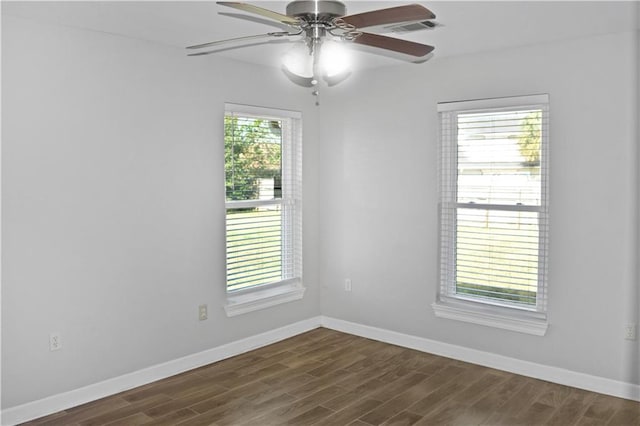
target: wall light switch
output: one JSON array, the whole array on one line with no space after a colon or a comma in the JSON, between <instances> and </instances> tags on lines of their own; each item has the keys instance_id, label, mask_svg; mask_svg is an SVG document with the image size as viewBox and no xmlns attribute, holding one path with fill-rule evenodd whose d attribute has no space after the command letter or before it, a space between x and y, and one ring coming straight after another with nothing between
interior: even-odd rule
<instances>
[{"instance_id":1,"label":"wall light switch","mask_svg":"<svg viewBox=\"0 0 640 426\"><path fill-rule=\"evenodd\" d=\"M351 292L352 290L352 283L351 279L346 278L344 282L344 290L348 292Z\"/></svg>"}]
</instances>

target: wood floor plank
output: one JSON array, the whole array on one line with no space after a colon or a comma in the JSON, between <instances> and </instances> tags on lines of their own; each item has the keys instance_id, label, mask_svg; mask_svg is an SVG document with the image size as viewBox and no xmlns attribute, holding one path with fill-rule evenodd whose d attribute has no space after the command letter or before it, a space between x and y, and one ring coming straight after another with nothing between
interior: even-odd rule
<instances>
[{"instance_id":1,"label":"wood floor plank","mask_svg":"<svg viewBox=\"0 0 640 426\"><path fill-rule=\"evenodd\" d=\"M197 409L198 405L191 407L192 410L198 413L198 415L178 424L190 425L207 425L214 424L218 419L230 416L242 409L242 407L246 405L246 401L241 398L233 398L229 399L225 399L215 406L208 406L206 410Z\"/></svg>"},{"instance_id":2,"label":"wood floor plank","mask_svg":"<svg viewBox=\"0 0 640 426\"><path fill-rule=\"evenodd\" d=\"M283 359L278 362L282 364L289 368L294 370L307 372L326 365L326 363L312 359L307 356L299 354L293 353L292 352L292 356Z\"/></svg>"},{"instance_id":3,"label":"wood floor plank","mask_svg":"<svg viewBox=\"0 0 640 426\"><path fill-rule=\"evenodd\" d=\"M451 396L458 402L462 402L468 405L472 405L480 399L487 393L491 392L491 390L503 381L503 376L497 375L490 372L484 374L468 386L463 390Z\"/></svg>"},{"instance_id":4,"label":"wood floor plank","mask_svg":"<svg viewBox=\"0 0 640 426\"><path fill-rule=\"evenodd\" d=\"M564 426L576 424L588 408L595 395L586 391L574 389L571 389L569 396L565 400L556 410L548 421L547 424L551 426Z\"/></svg>"},{"instance_id":5,"label":"wood floor plank","mask_svg":"<svg viewBox=\"0 0 640 426\"><path fill-rule=\"evenodd\" d=\"M153 418L157 418L165 416L172 412L180 410L182 408L191 406L218 396L226 392L226 389L218 386L213 385L210 389L204 389L199 392L191 393L186 396L173 399L145 410L144 413Z\"/></svg>"},{"instance_id":6,"label":"wood floor plank","mask_svg":"<svg viewBox=\"0 0 640 426\"><path fill-rule=\"evenodd\" d=\"M430 393L410 406L408 410L417 414L424 416L440 408L443 403L447 402L452 395L464 389L464 386L458 383L448 382Z\"/></svg>"},{"instance_id":7,"label":"wood floor plank","mask_svg":"<svg viewBox=\"0 0 640 426\"><path fill-rule=\"evenodd\" d=\"M592 418L582 416L575 424L575 426L602 426L604 423L602 421ZM625 425L623 426L627 426L629 425Z\"/></svg>"},{"instance_id":8,"label":"wood floor plank","mask_svg":"<svg viewBox=\"0 0 640 426\"><path fill-rule=\"evenodd\" d=\"M279 426L287 424L304 426L441 425L559 425L564 426L585 425L640 426L640 403L598 394L441 357L327 329L321 328L218 362L26 423L30 425L65 426L132 425L181 426Z\"/></svg>"},{"instance_id":9,"label":"wood floor plank","mask_svg":"<svg viewBox=\"0 0 640 426\"><path fill-rule=\"evenodd\" d=\"M348 426L372 426L358 419L350 423L349 424Z\"/></svg>"},{"instance_id":10,"label":"wood floor plank","mask_svg":"<svg viewBox=\"0 0 640 426\"><path fill-rule=\"evenodd\" d=\"M364 414L378 407L381 403L380 401L371 399L365 399L359 400L352 401L339 410L328 416L315 424L332 425L346 425L362 416ZM327 407L327 403L323 403L323 407Z\"/></svg>"},{"instance_id":11,"label":"wood floor plank","mask_svg":"<svg viewBox=\"0 0 640 426\"><path fill-rule=\"evenodd\" d=\"M290 371L292 375L288 374L276 374L266 378L260 380L262 382L272 387L277 388L281 388L290 390L301 387L307 384L311 381L317 380L318 378L305 373L297 374L293 371Z\"/></svg>"},{"instance_id":12,"label":"wood floor plank","mask_svg":"<svg viewBox=\"0 0 640 426\"><path fill-rule=\"evenodd\" d=\"M229 372L223 377L212 378L217 385L232 389L238 387L240 387L277 373L288 370L288 367L276 363L262 368L256 371L250 373L238 372Z\"/></svg>"},{"instance_id":13,"label":"wood floor plank","mask_svg":"<svg viewBox=\"0 0 640 426\"><path fill-rule=\"evenodd\" d=\"M561 406L571 394L572 388L562 385L551 383L545 383L544 390L540 395L536 401L550 406L557 407Z\"/></svg>"},{"instance_id":14,"label":"wood floor plank","mask_svg":"<svg viewBox=\"0 0 640 426\"><path fill-rule=\"evenodd\" d=\"M84 426L94 426L105 425L111 422L125 418L135 414L140 413L157 405L159 405L170 400L168 396L161 394L157 394L123 407L119 408L94 416L82 421L78 422L79 425Z\"/></svg>"},{"instance_id":15,"label":"wood floor plank","mask_svg":"<svg viewBox=\"0 0 640 426\"><path fill-rule=\"evenodd\" d=\"M430 412L414 424L418 426L433 425L442 425L457 424L456 420L465 415L466 406L454 400L448 400L447 402L437 409Z\"/></svg>"},{"instance_id":16,"label":"wood floor plank","mask_svg":"<svg viewBox=\"0 0 640 426\"><path fill-rule=\"evenodd\" d=\"M545 424L552 415L555 410L555 408L549 405L544 404L539 402L535 402L530 405L517 416L518 423L523 424Z\"/></svg>"},{"instance_id":17,"label":"wood floor plank","mask_svg":"<svg viewBox=\"0 0 640 426\"><path fill-rule=\"evenodd\" d=\"M264 391L270 389L269 385L259 381L260 382L246 384L210 398L188 407L200 414L220 408L239 400L244 396L256 394Z\"/></svg>"},{"instance_id":18,"label":"wood floor plank","mask_svg":"<svg viewBox=\"0 0 640 426\"><path fill-rule=\"evenodd\" d=\"M382 401L387 401L393 398L406 389L426 379L428 377L421 373L411 373L411 374L404 376L393 382L388 383L382 388L375 391L369 395L370 398Z\"/></svg>"},{"instance_id":19,"label":"wood floor plank","mask_svg":"<svg viewBox=\"0 0 640 426\"><path fill-rule=\"evenodd\" d=\"M383 423L414 405L418 401L422 400L424 396L429 394L443 384L438 382L429 380L437 378L433 376L425 379L417 383L381 405L360 419L373 425L378 425Z\"/></svg>"},{"instance_id":20,"label":"wood floor plank","mask_svg":"<svg viewBox=\"0 0 640 426\"><path fill-rule=\"evenodd\" d=\"M640 404L628 403L626 400L619 408L609 421L607 424L611 426L640 426Z\"/></svg>"},{"instance_id":21,"label":"wood floor plank","mask_svg":"<svg viewBox=\"0 0 640 426\"><path fill-rule=\"evenodd\" d=\"M597 395L591 403L584 414L585 417L589 417L603 422L604 423L608 422L613 416L619 407L619 400L616 398L604 395Z\"/></svg>"},{"instance_id":22,"label":"wood floor plank","mask_svg":"<svg viewBox=\"0 0 640 426\"><path fill-rule=\"evenodd\" d=\"M230 389L217 385L211 380L207 380L203 381L195 381L191 384L186 384L181 388L172 389L164 393L174 399L185 399L195 397L204 393L211 394L211 396L217 393L224 393Z\"/></svg>"},{"instance_id":23,"label":"wood floor plank","mask_svg":"<svg viewBox=\"0 0 640 426\"><path fill-rule=\"evenodd\" d=\"M536 400L541 393L543 388L543 383L533 379L527 379L526 383L510 398L499 408L502 416L508 416L515 415L523 410L523 407L528 407L532 402Z\"/></svg>"},{"instance_id":24,"label":"wood floor plank","mask_svg":"<svg viewBox=\"0 0 640 426\"><path fill-rule=\"evenodd\" d=\"M198 416L196 412L187 408L182 408L164 416L156 418L152 418L149 422L145 423L148 425L157 426L172 426L191 418Z\"/></svg>"},{"instance_id":25,"label":"wood floor plank","mask_svg":"<svg viewBox=\"0 0 640 426\"><path fill-rule=\"evenodd\" d=\"M152 418L140 412L131 415L130 416L107 423L107 426L137 426L145 424L148 424L148 422L153 420Z\"/></svg>"},{"instance_id":26,"label":"wood floor plank","mask_svg":"<svg viewBox=\"0 0 640 426\"><path fill-rule=\"evenodd\" d=\"M420 420L422 416L416 414L408 411L402 411L383 423L383 426L409 426L414 424Z\"/></svg>"},{"instance_id":27,"label":"wood floor plank","mask_svg":"<svg viewBox=\"0 0 640 426\"><path fill-rule=\"evenodd\" d=\"M217 417L215 421L216 425L221 426L230 426L244 423L250 421L257 416L257 413L262 413L272 411L275 409L290 405L297 400L295 396L285 393L274 395L270 398L258 403L250 402L243 404L237 409L226 413Z\"/></svg>"},{"instance_id":28,"label":"wood floor plank","mask_svg":"<svg viewBox=\"0 0 640 426\"><path fill-rule=\"evenodd\" d=\"M352 390L360 386L371 379L375 379L384 384L394 381L400 378L402 376L394 376L394 380L381 380L382 377L386 375L389 368L385 368L381 366L373 366L370 368L353 373L351 373L340 380L340 385L346 389Z\"/></svg>"},{"instance_id":29,"label":"wood floor plank","mask_svg":"<svg viewBox=\"0 0 640 426\"><path fill-rule=\"evenodd\" d=\"M498 411L505 402L522 387L526 384L526 378L522 376L513 375L501 383L491 392L487 394L471 406L476 410L483 413L488 412Z\"/></svg>"},{"instance_id":30,"label":"wood floor plank","mask_svg":"<svg viewBox=\"0 0 640 426\"><path fill-rule=\"evenodd\" d=\"M405 371L402 367L395 364L395 362L378 362L380 361L372 363L364 368L360 368L352 369L351 366L344 369L353 373L348 382L350 383L343 382L342 386L353 388L372 378L376 378L384 383L390 383L402 377L406 376L409 372Z\"/></svg>"},{"instance_id":31,"label":"wood floor plank","mask_svg":"<svg viewBox=\"0 0 640 426\"><path fill-rule=\"evenodd\" d=\"M330 416L334 412L322 406L317 406L287 421L282 424L291 425L309 425L326 418Z\"/></svg>"},{"instance_id":32,"label":"wood floor plank","mask_svg":"<svg viewBox=\"0 0 640 426\"><path fill-rule=\"evenodd\" d=\"M555 409L553 407L537 402L527 406L524 406L522 412L514 412L510 411L502 412L496 412L485 422L482 424L493 425L505 425L509 426L532 425L544 425L552 415Z\"/></svg>"},{"instance_id":33,"label":"wood floor plank","mask_svg":"<svg viewBox=\"0 0 640 426\"><path fill-rule=\"evenodd\" d=\"M338 411L363 398L368 398L368 395L385 386L385 383L375 378L365 382L359 386L351 390L348 390L346 393L336 396L322 405L333 410ZM382 403L378 401L378 406Z\"/></svg>"},{"instance_id":34,"label":"wood floor plank","mask_svg":"<svg viewBox=\"0 0 640 426\"><path fill-rule=\"evenodd\" d=\"M372 368L367 370L367 374L371 374L372 371L376 371L380 373L376 378L380 381L384 383L391 383L395 381L412 373L416 373L416 370L410 369L403 365L398 365L392 368L384 368L380 367L385 364L380 362ZM395 361L393 364L389 364L391 365L395 364Z\"/></svg>"},{"instance_id":35,"label":"wood floor plank","mask_svg":"<svg viewBox=\"0 0 640 426\"><path fill-rule=\"evenodd\" d=\"M452 360L447 359L442 357L437 357L437 358L426 364L417 369L417 371L422 373L428 376L430 376L444 369L449 366L453 366Z\"/></svg>"},{"instance_id":36,"label":"wood floor plank","mask_svg":"<svg viewBox=\"0 0 640 426\"><path fill-rule=\"evenodd\" d=\"M330 399L335 395L340 393L344 390L336 386L329 386L304 398L295 401L287 406L272 410L252 420L252 423L258 425L281 424L306 412L320 405L325 401Z\"/></svg>"},{"instance_id":37,"label":"wood floor plank","mask_svg":"<svg viewBox=\"0 0 640 426\"><path fill-rule=\"evenodd\" d=\"M299 387L292 389L291 392L297 396L303 398L315 393L320 389L335 385L339 385L343 382L351 378L351 374L343 370L336 370L332 372L314 380L310 381Z\"/></svg>"},{"instance_id":38,"label":"wood floor plank","mask_svg":"<svg viewBox=\"0 0 640 426\"><path fill-rule=\"evenodd\" d=\"M315 376L320 377L336 369L342 369L351 365L354 361L358 361L363 359L366 357L364 355L356 354L349 350L340 355L331 358L331 360L323 360L320 366L312 370L308 371L308 373Z\"/></svg>"}]
</instances>

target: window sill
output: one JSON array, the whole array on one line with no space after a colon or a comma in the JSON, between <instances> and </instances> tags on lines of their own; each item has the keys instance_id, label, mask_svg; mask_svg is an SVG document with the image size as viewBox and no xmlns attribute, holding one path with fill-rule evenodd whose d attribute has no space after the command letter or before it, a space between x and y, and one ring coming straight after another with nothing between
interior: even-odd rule
<instances>
[{"instance_id":1,"label":"window sill","mask_svg":"<svg viewBox=\"0 0 640 426\"><path fill-rule=\"evenodd\" d=\"M302 285L301 281L296 279L283 282L283 283L262 288L234 292L227 294L227 302L224 308L228 317L231 317L293 301L302 299L306 289Z\"/></svg>"},{"instance_id":2,"label":"window sill","mask_svg":"<svg viewBox=\"0 0 640 426\"><path fill-rule=\"evenodd\" d=\"M518 311L513 309L487 305L480 305L476 303L453 300L441 300L431 305L437 317L456 320L523 333L540 336L545 336L549 324L545 315L534 312Z\"/></svg>"}]
</instances>

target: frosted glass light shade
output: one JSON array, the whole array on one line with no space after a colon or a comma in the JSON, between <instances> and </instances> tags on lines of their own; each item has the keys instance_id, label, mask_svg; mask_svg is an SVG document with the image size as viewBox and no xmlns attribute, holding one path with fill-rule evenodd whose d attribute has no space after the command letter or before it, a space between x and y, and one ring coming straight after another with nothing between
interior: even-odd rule
<instances>
[{"instance_id":1,"label":"frosted glass light shade","mask_svg":"<svg viewBox=\"0 0 640 426\"><path fill-rule=\"evenodd\" d=\"M333 41L326 41L322 46L320 54L320 66L325 76L330 78L345 73L350 67L349 55L344 46L340 43Z\"/></svg>"},{"instance_id":2,"label":"frosted glass light shade","mask_svg":"<svg viewBox=\"0 0 640 426\"><path fill-rule=\"evenodd\" d=\"M287 71L297 76L307 78L313 78L313 59L307 48L304 44L297 44L291 49L285 53L282 59L282 63Z\"/></svg>"}]
</instances>

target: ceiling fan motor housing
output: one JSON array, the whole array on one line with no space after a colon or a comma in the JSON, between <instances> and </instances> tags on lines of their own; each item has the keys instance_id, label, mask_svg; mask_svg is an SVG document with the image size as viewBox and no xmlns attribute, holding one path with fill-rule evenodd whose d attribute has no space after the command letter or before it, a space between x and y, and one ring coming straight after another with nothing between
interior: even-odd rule
<instances>
[{"instance_id":1,"label":"ceiling fan motor housing","mask_svg":"<svg viewBox=\"0 0 640 426\"><path fill-rule=\"evenodd\" d=\"M341 17L346 15L346 7L342 2L330 0L322 0L318 1L308 0L295 0L287 5L286 10L286 15L297 17L309 23L315 23L330 24L334 18Z\"/></svg>"}]
</instances>

